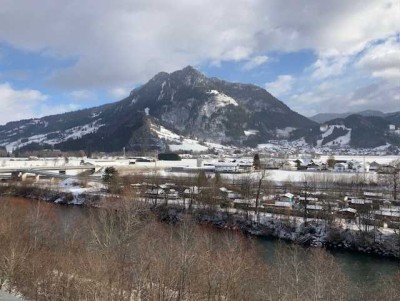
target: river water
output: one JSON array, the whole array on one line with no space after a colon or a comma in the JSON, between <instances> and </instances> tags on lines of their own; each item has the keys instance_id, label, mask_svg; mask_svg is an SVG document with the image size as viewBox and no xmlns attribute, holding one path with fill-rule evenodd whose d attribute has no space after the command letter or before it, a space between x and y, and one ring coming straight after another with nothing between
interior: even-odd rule
<instances>
[{"instance_id":1,"label":"river water","mask_svg":"<svg viewBox=\"0 0 400 301\"><path fill-rule=\"evenodd\" d=\"M374 284L380 277L393 275L400 270L400 261L374 257L362 254L342 251L330 251L336 261L347 275L350 280L367 289L374 290ZM85 208L77 206L65 206L40 202L40 206L42 206L49 210L57 216L59 221L64 224L64 228L67 232L69 227L73 225L74 221L78 221L87 217L91 210L97 210L95 209ZM261 256L269 263L274 263L276 254L276 250L281 242L276 239L263 239L257 238L253 240L260 251ZM31 206L38 202L30 200L18 198L10 198L16 206Z\"/></svg>"},{"instance_id":2,"label":"river water","mask_svg":"<svg viewBox=\"0 0 400 301\"><path fill-rule=\"evenodd\" d=\"M349 279L364 289L373 291L378 280L383 276L390 276L400 271L400 261L398 260L374 257L363 254L344 251L328 251L333 255L335 260L342 268ZM285 242L280 242L276 239L257 239L256 244L258 245L262 255L266 261L273 264L275 262L276 250L279 244L280 244Z\"/></svg>"}]
</instances>

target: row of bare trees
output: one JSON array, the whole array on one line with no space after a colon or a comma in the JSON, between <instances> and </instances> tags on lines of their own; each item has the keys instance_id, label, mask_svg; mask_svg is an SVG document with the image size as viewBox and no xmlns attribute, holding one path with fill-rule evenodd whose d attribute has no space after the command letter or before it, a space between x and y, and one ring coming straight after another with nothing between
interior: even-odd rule
<instances>
[{"instance_id":1,"label":"row of bare trees","mask_svg":"<svg viewBox=\"0 0 400 301\"><path fill-rule=\"evenodd\" d=\"M284 246L277 248L275 263L267 264L260 255L256 242L239 234L217 232L197 226L188 218L178 226L159 223L143 203L123 199L106 201L102 209L67 209L44 203L2 198L0 202L0 289L21 292L28 300L81 300L91 300L123 301L132 300L316 300L377 300L384 296L386 300L399 300L400 276L394 277L378 285L382 289L374 295L366 295L349 280L331 255L323 250L306 250ZM69 210L80 210L73 219ZM67 210L69 218L64 217Z\"/></svg>"}]
</instances>

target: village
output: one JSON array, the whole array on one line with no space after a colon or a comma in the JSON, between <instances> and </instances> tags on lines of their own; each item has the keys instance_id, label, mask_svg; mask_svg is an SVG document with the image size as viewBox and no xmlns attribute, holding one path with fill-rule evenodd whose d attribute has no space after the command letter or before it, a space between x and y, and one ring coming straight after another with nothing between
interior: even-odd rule
<instances>
[{"instance_id":1,"label":"village","mask_svg":"<svg viewBox=\"0 0 400 301\"><path fill-rule=\"evenodd\" d=\"M161 204L178 205L187 208L210 206L219 210L233 212L254 212L258 220L263 215L280 217L297 217L301 220L314 219L337 221L345 227L356 228L364 225L386 229L398 229L400 224L400 201L398 197L399 166L394 164L395 156L382 157L364 156L321 156L314 158L305 155L288 159L280 158L273 158L257 154L252 157L228 157L205 155L194 158L190 155L180 155L173 153L161 153L156 157L107 157L89 158L85 157L29 158L0 158L0 177L4 185L15 182L23 181L73 194L67 201L59 198L54 202L81 205L85 203L85 194L103 196L128 190L134 198L157 205ZM118 180L108 181L115 176Z\"/></svg>"}]
</instances>

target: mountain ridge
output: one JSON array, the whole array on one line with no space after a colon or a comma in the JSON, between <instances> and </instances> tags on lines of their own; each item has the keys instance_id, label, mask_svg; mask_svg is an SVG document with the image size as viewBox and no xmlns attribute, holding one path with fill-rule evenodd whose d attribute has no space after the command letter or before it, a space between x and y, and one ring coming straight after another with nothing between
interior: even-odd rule
<instances>
[{"instance_id":1,"label":"mountain ridge","mask_svg":"<svg viewBox=\"0 0 400 301\"><path fill-rule=\"evenodd\" d=\"M341 118L345 118L351 115L371 116L384 117L389 115L390 114L396 113L397 112L384 113L380 111L376 110L362 110L364 111L354 112L334 113L319 113L308 118L314 121L319 123L323 123L334 119Z\"/></svg>"},{"instance_id":2,"label":"mountain ridge","mask_svg":"<svg viewBox=\"0 0 400 301\"><path fill-rule=\"evenodd\" d=\"M292 110L284 103L262 88L252 84L232 83L213 77L209 78L191 66L170 73L160 72L155 75L146 83L132 90L128 96L119 101L91 108L38 118L10 122L0 127L0 147L4 147L10 152L19 149L55 148L67 151L85 150L109 152L119 151L123 148L134 151L187 149L190 145L198 150L206 150L208 146L228 145L253 147L271 140L303 138L313 144L320 140L320 125ZM398 123L399 117L394 113L383 123L376 119L381 135L386 131L381 124ZM338 138L332 136L322 140L329 144ZM336 136L343 134L346 130L334 130ZM355 138L350 136L348 143L350 146ZM347 121L341 125L352 124ZM355 144L361 147L363 143Z\"/></svg>"}]
</instances>

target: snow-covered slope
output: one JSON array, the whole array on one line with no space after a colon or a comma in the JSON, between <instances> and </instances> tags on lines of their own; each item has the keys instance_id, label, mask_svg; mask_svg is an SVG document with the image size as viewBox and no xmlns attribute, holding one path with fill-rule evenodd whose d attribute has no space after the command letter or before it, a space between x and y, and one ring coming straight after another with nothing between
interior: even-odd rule
<instances>
[{"instance_id":1,"label":"snow-covered slope","mask_svg":"<svg viewBox=\"0 0 400 301\"><path fill-rule=\"evenodd\" d=\"M324 145L325 146L342 146L349 145L349 144L351 140L351 129L347 128L343 125L329 125L325 132L322 133L322 138L317 141L317 145L320 146Z\"/></svg>"}]
</instances>

